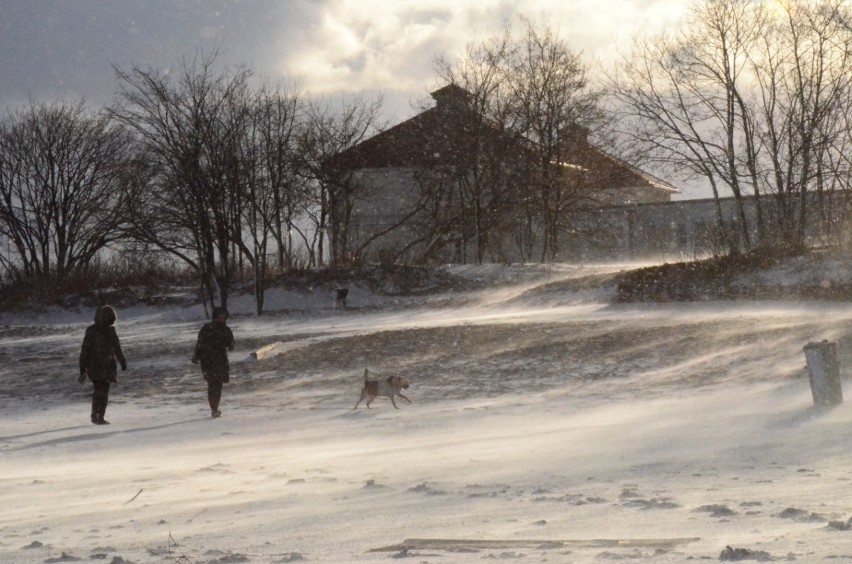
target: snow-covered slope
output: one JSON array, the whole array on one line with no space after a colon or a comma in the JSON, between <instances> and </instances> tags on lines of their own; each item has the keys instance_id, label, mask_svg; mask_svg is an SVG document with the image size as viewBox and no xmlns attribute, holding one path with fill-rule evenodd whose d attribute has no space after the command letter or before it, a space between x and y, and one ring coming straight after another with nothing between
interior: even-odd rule
<instances>
[{"instance_id":1,"label":"snow-covered slope","mask_svg":"<svg viewBox=\"0 0 852 564\"><path fill-rule=\"evenodd\" d=\"M417 298L383 298L358 289L350 294L348 310L333 310L332 299L309 301L280 291L269 316L252 318L249 299L234 301L231 323L239 345L232 357L234 379L225 389L220 420L208 417L203 380L188 359L203 314L199 308L138 308L119 311L118 329L130 366L113 389L105 427L88 424L89 389L75 384L76 354L91 312L54 312L5 318L0 333L0 562L31 563L72 561L137 562L381 562L407 556L419 562L564 562L717 560L728 545L741 555L812 562L852 557L852 531L843 530L852 514L848 446L852 441L852 411L846 403L828 412L813 409L802 347L812 340L837 340L843 377L852 362L852 307L846 304L761 302L643 305L610 305L611 288L576 281L597 272L564 267L505 280L505 272L466 272L504 280L496 289ZM384 398L354 412L364 366L379 375L404 374L413 383L398 411ZM270 342L282 342L274 356L254 362L249 353Z\"/></svg>"}]
</instances>

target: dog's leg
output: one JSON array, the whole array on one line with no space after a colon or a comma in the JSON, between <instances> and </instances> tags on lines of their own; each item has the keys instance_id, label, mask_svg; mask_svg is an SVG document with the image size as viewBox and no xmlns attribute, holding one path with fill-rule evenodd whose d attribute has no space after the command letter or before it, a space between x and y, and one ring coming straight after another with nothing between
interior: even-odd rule
<instances>
[{"instance_id":1,"label":"dog's leg","mask_svg":"<svg viewBox=\"0 0 852 564\"><path fill-rule=\"evenodd\" d=\"M402 393L398 393L399 397L400 397L405 400L409 403L412 403L412 401L404 395Z\"/></svg>"},{"instance_id":2,"label":"dog's leg","mask_svg":"<svg viewBox=\"0 0 852 564\"><path fill-rule=\"evenodd\" d=\"M389 396L394 408L399 409L396 403L395 402L394 397L395 396L391 395Z\"/></svg>"},{"instance_id":3,"label":"dog's leg","mask_svg":"<svg viewBox=\"0 0 852 564\"><path fill-rule=\"evenodd\" d=\"M366 389L362 389L361 395L359 399L353 408L353 410L357 409L358 405L367 397ZM365 386L368 379L369 373L368 368L365 368L364 374L364 378ZM369 409L369 400L367 406Z\"/></svg>"}]
</instances>

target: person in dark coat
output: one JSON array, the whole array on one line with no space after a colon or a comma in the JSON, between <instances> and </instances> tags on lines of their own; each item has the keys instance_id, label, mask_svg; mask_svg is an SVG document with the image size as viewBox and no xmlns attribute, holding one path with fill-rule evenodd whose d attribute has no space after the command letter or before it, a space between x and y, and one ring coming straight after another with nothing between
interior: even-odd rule
<instances>
[{"instance_id":1,"label":"person in dark coat","mask_svg":"<svg viewBox=\"0 0 852 564\"><path fill-rule=\"evenodd\" d=\"M117 318L115 309L108 305L103 305L96 310L93 324L86 329L79 360L80 375L77 381L82 384L87 376L92 382L93 386L91 420L93 424L104 425L110 423L104 417L108 402L111 383L117 382L116 359L124 372L127 368L127 363L122 351L114 324Z\"/></svg>"},{"instance_id":2,"label":"person in dark coat","mask_svg":"<svg viewBox=\"0 0 852 564\"><path fill-rule=\"evenodd\" d=\"M203 376L208 386L208 400L212 417L216 418L222 416L219 408L223 384L229 382L229 364L227 350L234 350L234 339L231 329L227 326L228 312L223 308L216 306L213 310L213 320L203 325L199 332L195 352L192 359L192 363L200 363Z\"/></svg>"}]
</instances>

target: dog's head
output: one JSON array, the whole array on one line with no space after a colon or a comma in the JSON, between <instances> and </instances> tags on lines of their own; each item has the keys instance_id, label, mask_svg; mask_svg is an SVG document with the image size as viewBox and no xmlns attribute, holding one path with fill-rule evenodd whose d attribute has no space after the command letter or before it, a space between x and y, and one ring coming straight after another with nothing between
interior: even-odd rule
<instances>
[{"instance_id":1,"label":"dog's head","mask_svg":"<svg viewBox=\"0 0 852 564\"><path fill-rule=\"evenodd\" d=\"M396 378L396 382L399 388L406 389L410 388L409 387L409 381L403 376L398 376L394 378Z\"/></svg>"}]
</instances>

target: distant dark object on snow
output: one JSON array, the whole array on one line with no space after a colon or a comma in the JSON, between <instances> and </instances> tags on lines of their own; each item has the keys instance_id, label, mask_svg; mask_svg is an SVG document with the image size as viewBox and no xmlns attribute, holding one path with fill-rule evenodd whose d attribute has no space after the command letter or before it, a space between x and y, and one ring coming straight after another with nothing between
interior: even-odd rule
<instances>
[{"instance_id":1,"label":"distant dark object on snow","mask_svg":"<svg viewBox=\"0 0 852 564\"><path fill-rule=\"evenodd\" d=\"M764 561L771 561L775 559L768 553L764 551L758 551L742 548L732 548L731 546L727 546L721 553L719 559L721 561L743 561L747 560Z\"/></svg>"}]
</instances>

